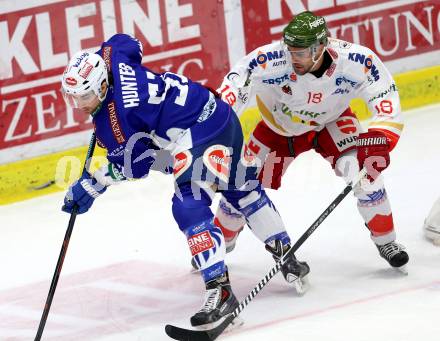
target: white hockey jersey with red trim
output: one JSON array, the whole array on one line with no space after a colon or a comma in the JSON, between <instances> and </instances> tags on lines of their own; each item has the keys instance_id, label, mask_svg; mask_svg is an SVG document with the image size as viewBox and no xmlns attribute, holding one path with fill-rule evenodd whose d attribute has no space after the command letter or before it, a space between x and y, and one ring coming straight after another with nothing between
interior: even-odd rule
<instances>
[{"instance_id":1,"label":"white hockey jersey with red trim","mask_svg":"<svg viewBox=\"0 0 440 341\"><path fill-rule=\"evenodd\" d=\"M312 74L298 75L293 70L289 54L284 51L282 42L277 42L260 47L241 59L226 76L218 92L239 114L247 107L250 99L254 97L264 120L276 133L287 136L297 136L312 130L320 131L325 124L335 120L347 109L351 100L355 98L363 98L373 115L369 128L383 131L394 147L398 140L403 127L399 95L393 78L376 54L371 50L363 46L336 39L330 38L327 50L332 59L332 64L322 77L317 78Z\"/></svg>"}]
</instances>

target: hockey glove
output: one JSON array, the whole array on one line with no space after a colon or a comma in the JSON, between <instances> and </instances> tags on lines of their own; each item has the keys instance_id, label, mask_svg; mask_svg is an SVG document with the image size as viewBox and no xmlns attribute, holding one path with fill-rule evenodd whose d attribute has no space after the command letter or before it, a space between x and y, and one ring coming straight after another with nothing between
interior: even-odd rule
<instances>
[{"instance_id":1,"label":"hockey glove","mask_svg":"<svg viewBox=\"0 0 440 341\"><path fill-rule=\"evenodd\" d=\"M389 150L390 152L390 144L386 137L382 132L375 130L369 130L368 132L359 134L356 145L357 145L357 156L360 168L365 167L370 181L374 181L378 177L379 173L386 169L389 165L390 161Z\"/></svg>"},{"instance_id":2,"label":"hockey glove","mask_svg":"<svg viewBox=\"0 0 440 341\"><path fill-rule=\"evenodd\" d=\"M106 191L106 186L101 184L93 177L89 173L85 172L81 177L81 178L71 185L64 199L64 204L61 210L68 213L72 213L73 207L78 204L78 209L77 213L80 214L87 212L92 205L95 199L99 196Z\"/></svg>"},{"instance_id":3,"label":"hockey glove","mask_svg":"<svg viewBox=\"0 0 440 341\"><path fill-rule=\"evenodd\" d=\"M116 164L110 162L107 165L103 166L94 173L93 176L98 182L100 184L107 186L118 184L122 181L128 179L124 176L122 167Z\"/></svg>"}]
</instances>

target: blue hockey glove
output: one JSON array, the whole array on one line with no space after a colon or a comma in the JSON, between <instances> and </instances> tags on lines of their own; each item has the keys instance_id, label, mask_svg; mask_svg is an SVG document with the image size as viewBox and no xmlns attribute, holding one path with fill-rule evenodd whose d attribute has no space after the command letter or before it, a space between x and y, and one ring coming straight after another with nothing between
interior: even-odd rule
<instances>
[{"instance_id":1,"label":"blue hockey glove","mask_svg":"<svg viewBox=\"0 0 440 341\"><path fill-rule=\"evenodd\" d=\"M92 205L95 199L99 196L106 191L107 187L101 184L93 177L89 173L85 172L78 181L72 184L67 193L64 199L64 204L61 210L68 213L71 213L75 204L79 205L77 213L80 214L87 212Z\"/></svg>"}]
</instances>

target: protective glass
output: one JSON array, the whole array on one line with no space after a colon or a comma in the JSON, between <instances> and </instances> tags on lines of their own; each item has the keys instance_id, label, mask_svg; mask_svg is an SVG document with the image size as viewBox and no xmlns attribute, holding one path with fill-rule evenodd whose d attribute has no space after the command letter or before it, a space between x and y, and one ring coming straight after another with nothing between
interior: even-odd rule
<instances>
[{"instance_id":1,"label":"protective glass","mask_svg":"<svg viewBox=\"0 0 440 341\"><path fill-rule=\"evenodd\" d=\"M313 49L312 47L308 47L300 50L292 50L295 49L287 45L287 50L290 54L293 60L294 59L304 59L311 58L311 57L313 53Z\"/></svg>"}]
</instances>

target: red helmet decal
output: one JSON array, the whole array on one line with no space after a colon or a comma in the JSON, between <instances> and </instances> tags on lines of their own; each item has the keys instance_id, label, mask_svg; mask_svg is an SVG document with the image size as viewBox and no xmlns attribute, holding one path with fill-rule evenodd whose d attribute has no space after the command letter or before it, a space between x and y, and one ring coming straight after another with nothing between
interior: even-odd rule
<instances>
[{"instance_id":1,"label":"red helmet decal","mask_svg":"<svg viewBox=\"0 0 440 341\"><path fill-rule=\"evenodd\" d=\"M67 77L65 80L66 84L73 86L77 84L77 80L75 78L71 77Z\"/></svg>"}]
</instances>

